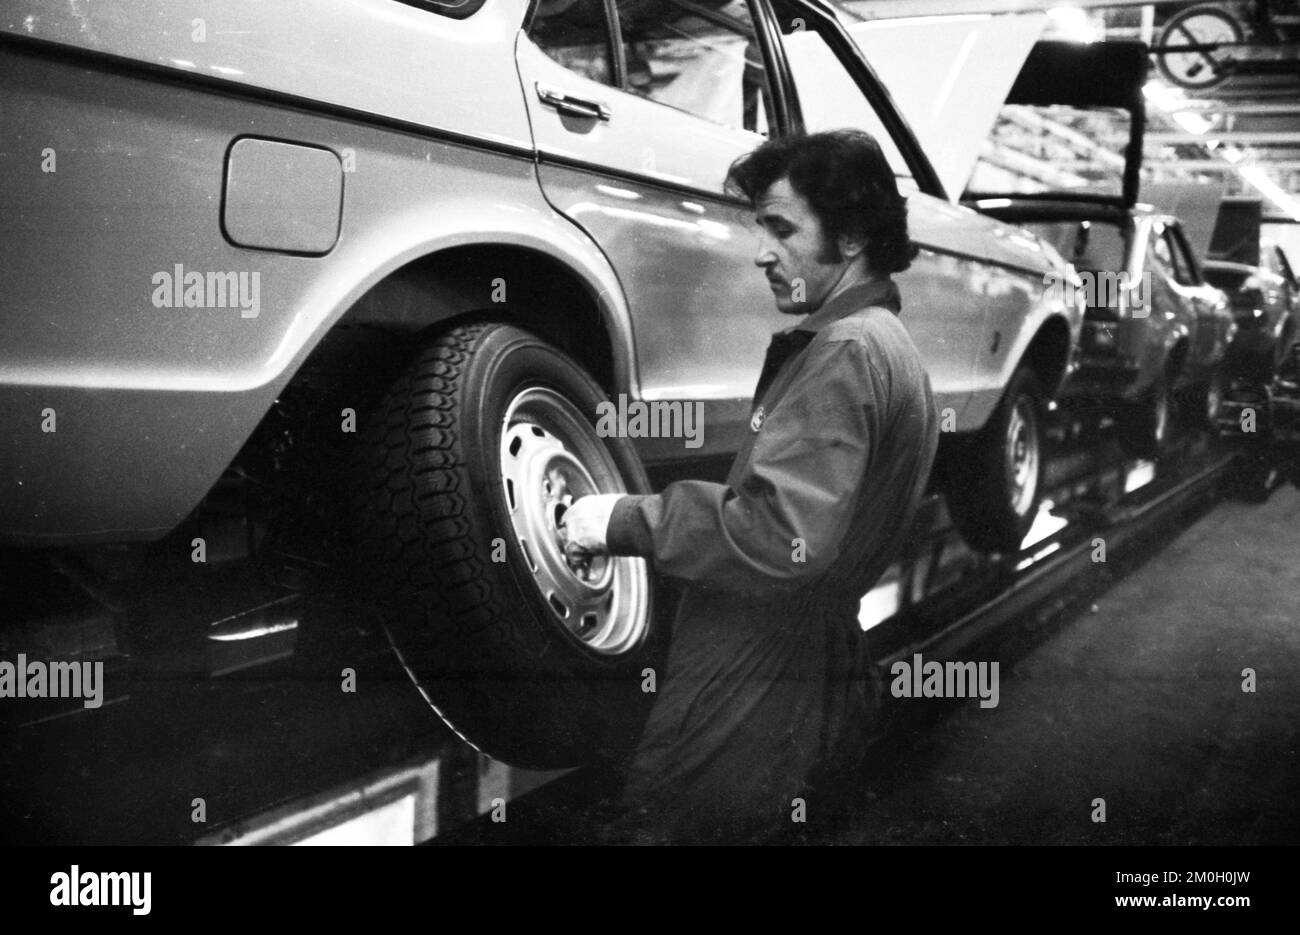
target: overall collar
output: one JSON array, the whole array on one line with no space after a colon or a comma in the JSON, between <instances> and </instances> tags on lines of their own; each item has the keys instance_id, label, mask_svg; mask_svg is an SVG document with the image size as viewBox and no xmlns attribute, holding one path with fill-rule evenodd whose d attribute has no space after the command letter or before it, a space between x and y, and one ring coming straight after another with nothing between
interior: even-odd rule
<instances>
[{"instance_id":1,"label":"overall collar","mask_svg":"<svg viewBox=\"0 0 1300 935\"><path fill-rule=\"evenodd\" d=\"M865 283L855 284L834 296L815 312L809 315L803 322L786 331L806 331L814 334L832 322L862 308L876 306L887 308L896 315L901 311L901 298L897 286L890 277Z\"/></svg>"}]
</instances>

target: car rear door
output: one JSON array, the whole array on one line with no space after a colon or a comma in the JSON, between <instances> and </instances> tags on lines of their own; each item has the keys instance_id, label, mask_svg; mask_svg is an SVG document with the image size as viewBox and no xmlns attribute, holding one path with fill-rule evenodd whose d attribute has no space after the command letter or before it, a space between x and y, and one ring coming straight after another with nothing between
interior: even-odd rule
<instances>
[{"instance_id":1,"label":"car rear door","mask_svg":"<svg viewBox=\"0 0 1300 935\"><path fill-rule=\"evenodd\" d=\"M643 439L637 444L647 462L734 452L749 422L751 398L771 333L793 324L778 313L762 272L753 264L758 242L752 206L723 192L723 181L733 160L762 143L778 112L768 80L767 57L746 0L707 4L669 3L664 0L542 0L517 44L517 63L537 148L539 181L549 202L588 233L607 255L623 285L631 313L642 395L647 399L704 400L703 448L684 453L680 440Z\"/></svg>"}]
</instances>

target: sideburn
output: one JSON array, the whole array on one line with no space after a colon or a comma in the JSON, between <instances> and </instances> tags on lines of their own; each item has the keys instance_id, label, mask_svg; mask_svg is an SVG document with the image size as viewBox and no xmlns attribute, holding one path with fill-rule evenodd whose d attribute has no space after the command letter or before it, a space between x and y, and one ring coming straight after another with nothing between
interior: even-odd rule
<instances>
[{"instance_id":1,"label":"sideburn","mask_svg":"<svg viewBox=\"0 0 1300 935\"><path fill-rule=\"evenodd\" d=\"M823 234L821 240L818 253L815 258L817 262L829 265L842 263L844 258L837 244L834 240Z\"/></svg>"}]
</instances>

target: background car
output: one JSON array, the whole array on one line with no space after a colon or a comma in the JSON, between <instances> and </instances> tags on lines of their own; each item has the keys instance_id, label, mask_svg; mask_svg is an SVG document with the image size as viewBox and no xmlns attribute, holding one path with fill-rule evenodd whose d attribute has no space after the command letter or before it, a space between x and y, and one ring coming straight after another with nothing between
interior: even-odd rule
<instances>
[{"instance_id":1,"label":"background car","mask_svg":"<svg viewBox=\"0 0 1300 935\"><path fill-rule=\"evenodd\" d=\"M1204 263L1205 279L1229 296L1237 331L1225 361L1225 380L1243 379L1262 386L1268 382L1289 349L1295 335L1296 294L1293 284L1280 275L1262 267L1211 259Z\"/></svg>"},{"instance_id":2,"label":"background car","mask_svg":"<svg viewBox=\"0 0 1300 935\"><path fill-rule=\"evenodd\" d=\"M1080 368L1062 390L1062 399L1115 407L1120 441L1135 457L1156 457L1165 451L1173 433L1172 418L1181 413L1198 421L1215 386L1217 370L1226 353L1234 324L1222 292L1206 282L1176 220L1139 204L1126 208L1105 198L1064 200L1015 197L993 211L1008 221L1023 224L1055 246L1078 268L1087 282L1105 283L1108 276L1124 275L1109 282L1131 284L1128 288L1096 286L1085 316Z\"/></svg>"},{"instance_id":3,"label":"background car","mask_svg":"<svg viewBox=\"0 0 1300 935\"><path fill-rule=\"evenodd\" d=\"M1176 219L1138 201L1145 118L1144 86L1149 67L1147 46L1139 42L1075 43L1043 40L1034 46L1007 98L1008 104L1122 109L1128 116L1129 138L1124 157L1120 194L1116 197L1089 191L967 192L966 202L1011 223L1022 224L1050 243L1077 268L1088 287L1080 368L1061 391L1063 400L1095 404L1116 413L1120 443L1135 457L1154 458L1164 454L1171 439L1173 415L1180 410L1194 413L1199 424L1214 393L1215 372L1227 348L1233 325L1223 293L1207 283Z\"/></svg>"},{"instance_id":4,"label":"background car","mask_svg":"<svg viewBox=\"0 0 1300 935\"><path fill-rule=\"evenodd\" d=\"M1260 240L1260 266L1267 271L1282 278L1287 286L1293 313L1300 311L1300 282L1285 252L1280 245L1265 237Z\"/></svg>"}]
</instances>

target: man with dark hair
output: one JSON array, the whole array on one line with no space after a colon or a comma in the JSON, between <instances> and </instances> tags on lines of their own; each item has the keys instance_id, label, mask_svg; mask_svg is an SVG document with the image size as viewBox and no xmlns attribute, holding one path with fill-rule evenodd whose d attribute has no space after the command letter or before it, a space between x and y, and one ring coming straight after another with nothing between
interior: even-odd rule
<instances>
[{"instance_id":1,"label":"man with dark hair","mask_svg":"<svg viewBox=\"0 0 1300 935\"><path fill-rule=\"evenodd\" d=\"M755 262L765 273L780 311L808 318L773 338L755 393L752 423L725 484L680 480L649 496L597 495L576 500L563 517L567 551L576 558L587 552L646 556L656 571L685 581L660 692L629 768L624 797L646 841L737 841L804 817L826 801L825 778L860 759L874 699L866 684L863 639L856 621L860 599L887 569L908 530L928 478L937 443L937 420L928 376L898 316L901 299L890 275L907 267L914 253L907 236L905 203L877 143L864 132L845 130L769 141L731 166L727 188L750 198L763 235Z\"/></svg>"}]
</instances>

